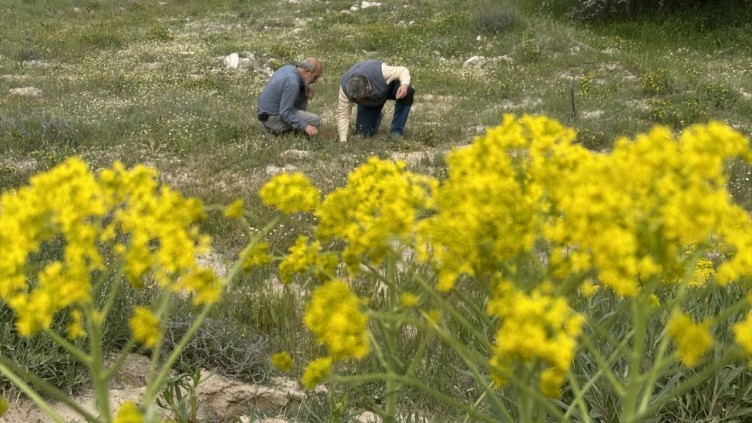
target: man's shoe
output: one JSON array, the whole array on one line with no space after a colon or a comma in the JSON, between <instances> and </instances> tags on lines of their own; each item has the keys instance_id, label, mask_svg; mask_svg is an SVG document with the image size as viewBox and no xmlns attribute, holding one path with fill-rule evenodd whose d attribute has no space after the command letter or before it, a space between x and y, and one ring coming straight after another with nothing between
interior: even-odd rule
<instances>
[{"instance_id":1,"label":"man's shoe","mask_svg":"<svg viewBox=\"0 0 752 423\"><path fill-rule=\"evenodd\" d=\"M398 142L402 140L404 135L396 132L392 132L390 135L390 141L393 142Z\"/></svg>"}]
</instances>

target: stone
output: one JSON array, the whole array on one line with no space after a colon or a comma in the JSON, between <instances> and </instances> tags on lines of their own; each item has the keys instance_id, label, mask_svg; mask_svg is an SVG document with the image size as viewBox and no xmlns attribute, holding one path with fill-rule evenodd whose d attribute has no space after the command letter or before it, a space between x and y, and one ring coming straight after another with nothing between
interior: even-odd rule
<instances>
[{"instance_id":1,"label":"stone","mask_svg":"<svg viewBox=\"0 0 752 423\"><path fill-rule=\"evenodd\" d=\"M238 68L240 61L239 55L236 53L232 53L229 55L224 57L224 62L225 66L229 68L234 69Z\"/></svg>"},{"instance_id":2,"label":"stone","mask_svg":"<svg viewBox=\"0 0 752 423\"><path fill-rule=\"evenodd\" d=\"M485 57L481 56L473 56L465 61L463 65L463 68L481 67L482 66L486 63L486 61Z\"/></svg>"}]
</instances>

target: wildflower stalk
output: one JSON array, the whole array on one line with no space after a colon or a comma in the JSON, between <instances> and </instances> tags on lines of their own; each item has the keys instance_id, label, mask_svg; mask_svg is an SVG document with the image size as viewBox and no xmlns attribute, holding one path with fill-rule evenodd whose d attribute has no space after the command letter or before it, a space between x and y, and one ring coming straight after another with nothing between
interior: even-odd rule
<instances>
[{"instance_id":1,"label":"wildflower stalk","mask_svg":"<svg viewBox=\"0 0 752 423\"><path fill-rule=\"evenodd\" d=\"M154 377L153 381L149 385L143 397L143 404L153 404L157 396L161 392L162 387L169 376L171 370L182 352L195 335L199 328L209 315L215 303L208 303L203 306L201 311L193 321L191 325L162 364L161 369ZM227 290L232 284L238 275L242 273L243 263L250 253L250 249L246 248L229 270L221 282L224 290ZM275 218L270 222L260 231L250 239L248 246L256 245L278 222L280 218ZM156 418L153 414L149 414L146 421ZM153 362L158 357L158 354L154 353L152 357ZM245 223L246 229L250 228L245 219L240 219ZM153 413L155 407L149 407L149 413Z\"/></svg>"},{"instance_id":2,"label":"wildflower stalk","mask_svg":"<svg viewBox=\"0 0 752 423\"><path fill-rule=\"evenodd\" d=\"M85 304L83 308L86 316L87 331L90 339L90 357L87 363L95 393L97 410L108 423L112 417L109 400L109 385L106 372L104 368L104 355L102 339L102 318L92 304Z\"/></svg>"},{"instance_id":3,"label":"wildflower stalk","mask_svg":"<svg viewBox=\"0 0 752 423\"><path fill-rule=\"evenodd\" d=\"M626 394L624 388L621 383L610 369L612 368L614 363L621 357L628 344L631 339L633 331L630 331L618 345L614 348L609 360L603 356L591 337L584 336L581 340L598 364L598 374L604 375L615 392L618 397L623 398ZM590 380L586 386L589 387L595 383L595 380Z\"/></svg>"},{"instance_id":4,"label":"wildflower stalk","mask_svg":"<svg viewBox=\"0 0 752 423\"><path fill-rule=\"evenodd\" d=\"M390 376L386 379L385 408L385 423L394 423L397 410L397 402L400 386L396 381L400 366L396 362L398 355L396 343L398 336L398 323L391 320L384 322L385 340L387 351L387 374ZM387 296L388 300L387 310L396 310L398 303L396 284L397 279L396 274L396 259L394 255L389 255L386 263L387 279L392 282L392 286L388 290Z\"/></svg>"},{"instance_id":5,"label":"wildflower stalk","mask_svg":"<svg viewBox=\"0 0 752 423\"><path fill-rule=\"evenodd\" d=\"M441 305L443 310L447 312L463 326L483 348L487 351L491 349L492 345L486 337L476 329L476 326L469 321L457 311L457 309L450 304L448 304L446 299L423 278L417 275L414 280L419 283L423 291L428 294L431 298L437 301L437 303ZM485 313L480 313L480 316L485 316Z\"/></svg>"},{"instance_id":6,"label":"wildflower stalk","mask_svg":"<svg viewBox=\"0 0 752 423\"><path fill-rule=\"evenodd\" d=\"M622 419L626 423L631 423L635 421L636 407L640 392L645 389L643 376L640 369L644 355L644 347L646 328L646 307L644 303L645 299L641 296L631 301L632 322L634 327L633 334L632 347L629 353L629 372L628 383L624 398Z\"/></svg>"},{"instance_id":7,"label":"wildflower stalk","mask_svg":"<svg viewBox=\"0 0 752 423\"><path fill-rule=\"evenodd\" d=\"M651 404L635 416L635 422L653 416L666 404L680 396L699 384L711 377L720 369L738 360L738 354L731 348L726 350L719 359L714 360L713 365L709 365L704 367L699 371L695 373L676 386L667 394L656 397Z\"/></svg>"},{"instance_id":8,"label":"wildflower stalk","mask_svg":"<svg viewBox=\"0 0 752 423\"><path fill-rule=\"evenodd\" d=\"M362 385L363 383L383 381L388 378L392 378L397 382L405 386L411 386L420 390L449 405L467 413L479 422L496 423L500 421L495 417L484 414L473 407L469 406L453 397L445 394L422 382L417 378L406 375L389 374L387 371L380 373L371 373L363 375L331 375L330 381L355 386Z\"/></svg>"},{"instance_id":9,"label":"wildflower stalk","mask_svg":"<svg viewBox=\"0 0 752 423\"><path fill-rule=\"evenodd\" d=\"M49 336L53 341L62 347L67 351L75 358L88 367L92 361L92 357L73 344L65 338L61 336L53 330L49 329L44 330L45 335Z\"/></svg>"},{"instance_id":10,"label":"wildflower stalk","mask_svg":"<svg viewBox=\"0 0 752 423\"><path fill-rule=\"evenodd\" d=\"M209 314L213 307L213 302L203 306L200 314L196 317L187 331L164 362L161 367L160 371L156 373L152 381L148 386L143 396L143 403L151 405L155 401L170 373L175 363L184 349L196 333L203 322ZM145 417L145 421L150 422L157 417L153 414L156 408L152 407L148 407L148 413ZM152 357L152 361L159 357L155 353Z\"/></svg>"},{"instance_id":11,"label":"wildflower stalk","mask_svg":"<svg viewBox=\"0 0 752 423\"><path fill-rule=\"evenodd\" d=\"M133 339L129 339L125 346L122 347L119 352L115 359L109 368L104 374L107 379L111 379L120 369L125 362L128 356L136 344Z\"/></svg>"},{"instance_id":12,"label":"wildflower stalk","mask_svg":"<svg viewBox=\"0 0 752 423\"><path fill-rule=\"evenodd\" d=\"M11 364L4 356L0 355L0 373L4 375L9 380L25 394L43 411L56 423L65 423L65 421L56 411L51 408L47 402L43 399L21 378L8 366ZM39 379L35 382L41 382Z\"/></svg>"},{"instance_id":13,"label":"wildflower stalk","mask_svg":"<svg viewBox=\"0 0 752 423\"><path fill-rule=\"evenodd\" d=\"M572 373L568 373L568 377L569 385L575 396L563 416L562 421L569 421L572 413L577 409L580 413L580 418L582 419L582 423L590 423L590 415L587 404L585 400L585 395L593 384L600 378L601 370L600 368L597 373L582 387L578 387L578 382Z\"/></svg>"}]
</instances>

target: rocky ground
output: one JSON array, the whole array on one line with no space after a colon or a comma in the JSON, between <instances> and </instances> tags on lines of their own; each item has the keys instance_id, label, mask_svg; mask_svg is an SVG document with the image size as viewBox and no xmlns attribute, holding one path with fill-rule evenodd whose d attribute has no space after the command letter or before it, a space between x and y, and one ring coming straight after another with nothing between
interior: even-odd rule
<instances>
[{"instance_id":1,"label":"rocky ground","mask_svg":"<svg viewBox=\"0 0 752 423\"><path fill-rule=\"evenodd\" d=\"M251 409L262 415L275 415L279 411L299 403L309 394L317 395L322 392L305 393L294 380L279 378L273 379L265 386L249 384L204 371L197 389L198 413L202 421L227 422L249 422L251 418L246 415ZM134 354L130 356L121 373L115 379L110 393L113 409L128 400L137 402L145 390L146 381L144 376L147 372L149 361L147 357ZM27 398L18 398L10 401L8 412L0 419L0 423L44 423L54 421ZM94 410L94 392L90 389L85 389L72 397L76 402L89 410ZM61 403L51 405L67 423L84 421ZM264 418L254 421L260 423L290 423L287 419L275 418ZM165 418L170 416L165 412Z\"/></svg>"}]
</instances>

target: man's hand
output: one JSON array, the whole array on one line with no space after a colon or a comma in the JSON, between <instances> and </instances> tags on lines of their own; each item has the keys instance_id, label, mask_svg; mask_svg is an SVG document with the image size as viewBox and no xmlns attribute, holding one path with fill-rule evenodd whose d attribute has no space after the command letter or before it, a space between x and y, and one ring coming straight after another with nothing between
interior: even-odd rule
<instances>
[{"instance_id":1,"label":"man's hand","mask_svg":"<svg viewBox=\"0 0 752 423\"><path fill-rule=\"evenodd\" d=\"M305 87L305 91L306 97L310 100L314 98L315 92L310 86L311 85L306 85Z\"/></svg>"},{"instance_id":2,"label":"man's hand","mask_svg":"<svg viewBox=\"0 0 752 423\"><path fill-rule=\"evenodd\" d=\"M408 85L404 84L401 84L396 93L396 99L400 99L406 96L406 95L408 91Z\"/></svg>"},{"instance_id":3,"label":"man's hand","mask_svg":"<svg viewBox=\"0 0 752 423\"><path fill-rule=\"evenodd\" d=\"M312 137L317 135L319 131L318 130L315 126L311 125L307 125L305 132L309 137Z\"/></svg>"}]
</instances>

